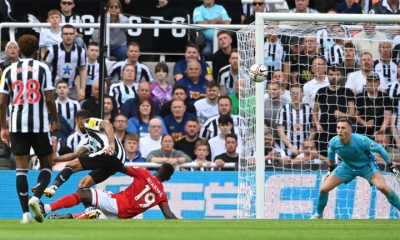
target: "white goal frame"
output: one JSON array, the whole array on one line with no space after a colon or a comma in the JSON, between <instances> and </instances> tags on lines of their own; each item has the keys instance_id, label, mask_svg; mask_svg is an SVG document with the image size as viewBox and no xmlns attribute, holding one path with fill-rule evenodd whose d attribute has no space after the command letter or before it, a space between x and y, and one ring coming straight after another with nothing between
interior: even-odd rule
<instances>
[{"instance_id":1,"label":"white goal frame","mask_svg":"<svg viewBox=\"0 0 400 240\"><path fill-rule=\"evenodd\" d=\"M333 22L352 23L356 22L365 23L400 23L400 17L397 15L382 15L360 14L315 14L293 13L256 13L255 28L255 63L260 64L264 63L263 49L264 47L264 21L290 21L313 22ZM255 154L256 160L256 197L255 201L256 215L256 219L263 219L265 215L265 171L264 152L263 150L259 151L257 150ZM264 83L255 83L256 97L256 149L264 149Z\"/></svg>"}]
</instances>

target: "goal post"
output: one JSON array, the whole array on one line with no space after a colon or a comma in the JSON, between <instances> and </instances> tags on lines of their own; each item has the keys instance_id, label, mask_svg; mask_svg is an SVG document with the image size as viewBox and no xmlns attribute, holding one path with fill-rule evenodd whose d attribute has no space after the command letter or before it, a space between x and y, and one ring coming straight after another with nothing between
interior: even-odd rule
<instances>
[{"instance_id":1,"label":"goal post","mask_svg":"<svg viewBox=\"0 0 400 240\"><path fill-rule=\"evenodd\" d=\"M239 170L238 218L254 218L261 219L266 218L266 203L270 199L265 190L270 186L266 185L264 132L265 134L264 124L265 120L264 113L265 108L264 103L266 91L266 84L253 82L249 79L248 68L253 64L265 64L264 48L265 44L264 38L268 31L273 31L277 34L287 34L291 36L304 37L295 34L302 31L294 30L293 36L291 31L285 31L280 29L281 25L295 27L303 27L307 24L311 25L314 24L322 25L326 24L347 25L367 23L373 23L391 25L400 23L400 19L395 15L321 14L277 13L256 13L256 22L238 32L239 64L239 80L246 82L243 84L239 84L239 113L246 123L250 123L255 122L254 126L247 127L241 134L242 143L245 148L244 153L240 155ZM319 184L326 170L319 168L316 176L316 180ZM254 106L248 103L249 94L255 96L255 102ZM356 190L352 189L345 198L355 195ZM308 32L315 33L316 30L311 26ZM340 215L344 218L352 215L347 213ZM353 210L349 208L343 211L351 212ZM305 189L299 189L300 195ZM343 38L339 35L332 38ZM286 174L288 170L282 167ZM256 113L252 117L250 113ZM351 36L345 40L352 39ZM305 171L311 171L310 168ZM373 201L372 205L377 203ZM349 35L346 31L345 35ZM311 192L315 190L307 190ZM276 169L272 166L275 172Z\"/></svg>"}]
</instances>

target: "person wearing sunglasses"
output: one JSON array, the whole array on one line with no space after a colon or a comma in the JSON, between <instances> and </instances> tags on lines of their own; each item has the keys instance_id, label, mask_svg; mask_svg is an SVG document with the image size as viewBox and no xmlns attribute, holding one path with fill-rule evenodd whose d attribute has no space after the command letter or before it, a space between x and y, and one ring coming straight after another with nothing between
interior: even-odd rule
<instances>
[{"instance_id":1,"label":"person wearing sunglasses","mask_svg":"<svg viewBox=\"0 0 400 240\"><path fill-rule=\"evenodd\" d=\"M267 4L266 4L265 0L253 0L252 6L253 8L253 13L250 15L246 15L244 20L243 23L244 24L250 24L255 21L255 13L260 12L267 12L268 8L269 9ZM249 7L251 6L246 6Z\"/></svg>"},{"instance_id":2,"label":"person wearing sunglasses","mask_svg":"<svg viewBox=\"0 0 400 240\"><path fill-rule=\"evenodd\" d=\"M74 11L75 5L75 4L74 0L61 0L60 2L61 20L62 23L68 23L73 25L77 23L82 23L80 16ZM74 40L75 44L80 47L84 47L85 44L83 39L83 35L82 33L83 29L77 29L77 34Z\"/></svg>"}]
</instances>

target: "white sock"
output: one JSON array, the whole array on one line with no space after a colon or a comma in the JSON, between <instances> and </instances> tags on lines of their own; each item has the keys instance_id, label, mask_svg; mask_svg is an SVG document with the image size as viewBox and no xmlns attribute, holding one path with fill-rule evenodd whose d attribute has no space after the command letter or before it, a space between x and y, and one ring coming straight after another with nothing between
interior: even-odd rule
<instances>
[{"instance_id":1,"label":"white sock","mask_svg":"<svg viewBox=\"0 0 400 240\"><path fill-rule=\"evenodd\" d=\"M47 214L51 212L52 212L50 205L51 204L44 204L44 209L46 214Z\"/></svg>"}]
</instances>

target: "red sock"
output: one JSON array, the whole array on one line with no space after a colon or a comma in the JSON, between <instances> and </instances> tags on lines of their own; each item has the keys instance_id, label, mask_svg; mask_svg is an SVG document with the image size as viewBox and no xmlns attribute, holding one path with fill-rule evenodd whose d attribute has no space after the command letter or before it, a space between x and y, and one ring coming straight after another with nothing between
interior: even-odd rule
<instances>
[{"instance_id":1,"label":"red sock","mask_svg":"<svg viewBox=\"0 0 400 240\"><path fill-rule=\"evenodd\" d=\"M69 208L78 205L80 202L80 197L78 193L74 193L69 195L68 195L58 200L51 204L50 205L51 210L54 211L64 208Z\"/></svg>"}]
</instances>

